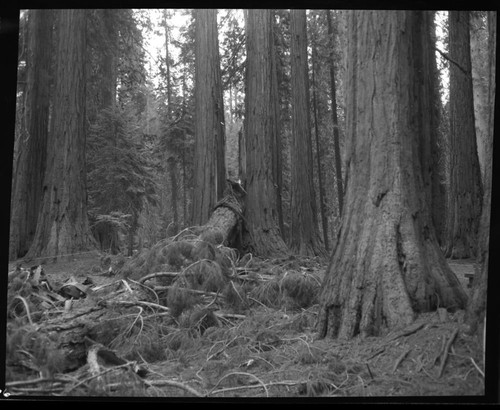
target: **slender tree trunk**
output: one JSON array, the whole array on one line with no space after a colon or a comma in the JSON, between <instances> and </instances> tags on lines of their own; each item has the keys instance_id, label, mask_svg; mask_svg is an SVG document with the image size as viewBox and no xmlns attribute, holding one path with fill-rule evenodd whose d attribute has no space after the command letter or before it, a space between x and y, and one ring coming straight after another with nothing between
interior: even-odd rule
<instances>
[{"instance_id":1,"label":"slender tree trunk","mask_svg":"<svg viewBox=\"0 0 500 410\"><path fill-rule=\"evenodd\" d=\"M452 310L464 308L467 298L458 279L448 266L436 240L428 201L430 188L424 156L430 154L431 137L429 128L431 97L429 82L430 71L428 46L429 42L429 15L419 11L351 11L348 22L346 120L347 125L346 170L346 193L339 235L322 287L318 325L320 336L350 338L359 333L363 336L383 334L390 329L413 323L415 312L431 311L439 306Z\"/></svg>"},{"instance_id":2,"label":"slender tree trunk","mask_svg":"<svg viewBox=\"0 0 500 410\"><path fill-rule=\"evenodd\" d=\"M313 109L314 117L314 126L316 146L316 154L318 178L320 208L322 223L324 244L327 252L329 248L328 233L328 224L326 212L324 181L324 175L321 163L322 151L320 146L320 142L318 126L318 119L317 96L315 72L316 70L316 63L317 51L314 37L312 40L312 58L311 62L312 70Z\"/></svg>"},{"instance_id":3,"label":"slender tree trunk","mask_svg":"<svg viewBox=\"0 0 500 410\"><path fill-rule=\"evenodd\" d=\"M229 84L229 123L232 124L233 124L233 95L232 86L233 85Z\"/></svg>"},{"instance_id":4,"label":"slender tree trunk","mask_svg":"<svg viewBox=\"0 0 500 410\"><path fill-rule=\"evenodd\" d=\"M324 248L318 230L316 204L313 181L313 166L309 114L309 89L308 80L307 55L306 10L292 9L290 13L291 47L291 82L292 116L291 176L291 248L293 252L302 255L318 255L324 253Z\"/></svg>"},{"instance_id":5,"label":"slender tree trunk","mask_svg":"<svg viewBox=\"0 0 500 410\"><path fill-rule=\"evenodd\" d=\"M168 235L171 236L175 235L178 231L179 227L178 206L178 190L176 157L170 154L167 159L167 167L169 176L171 196L170 195L173 220L172 221L172 226L169 231ZM167 98L167 121L171 121L172 107L172 92L170 68L169 37L169 29L167 20L168 16L168 11L164 9L165 46L166 52L165 56L166 66Z\"/></svg>"},{"instance_id":6,"label":"slender tree trunk","mask_svg":"<svg viewBox=\"0 0 500 410\"><path fill-rule=\"evenodd\" d=\"M339 127L338 120L337 111L335 73L334 48L335 42L334 33L331 15L329 10L326 10L328 32L330 39L330 50L331 54L330 63L330 92L332 104L332 118L334 142L335 169L339 215L342 216L342 211L344 192L343 186L342 169L340 147Z\"/></svg>"},{"instance_id":7,"label":"slender tree trunk","mask_svg":"<svg viewBox=\"0 0 500 410\"><path fill-rule=\"evenodd\" d=\"M476 253L479 222L482 204L482 188L475 131L469 33L469 11L449 11L450 59L457 63L450 65L450 180L448 211L448 236L446 256L457 259L475 257Z\"/></svg>"},{"instance_id":8,"label":"slender tree trunk","mask_svg":"<svg viewBox=\"0 0 500 410\"><path fill-rule=\"evenodd\" d=\"M173 219L172 223L173 225L169 232L169 236L173 236L177 233L179 228L178 205L178 193L177 170L176 161L174 157L170 156L167 161L170 179L171 195L171 202Z\"/></svg>"},{"instance_id":9,"label":"slender tree trunk","mask_svg":"<svg viewBox=\"0 0 500 410\"><path fill-rule=\"evenodd\" d=\"M27 257L55 256L88 250L94 247L94 242L90 233L87 216L85 152L85 109L86 21L85 10L73 9L69 10L58 10L58 43L56 53L56 80L52 124L48 145L47 167L43 191L43 198L34 239Z\"/></svg>"},{"instance_id":10,"label":"slender tree trunk","mask_svg":"<svg viewBox=\"0 0 500 410\"><path fill-rule=\"evenodd\" d=\"M186 226L188 222L187 207L187 194L188 186L187 188L186 166L186 162L184 150L183 150L181 155L182 155L181 159L182 167L182 185L183 189L182 193L183 195L182 199L183 213L183 226ZM185 130L184 132L184 137L185 135Z\"/></svg>"},{"instance_id":11,"label":"slender tree trunk","mask_svg":"<svg viewBox=\"0 0 500 410\"><path fill-rule=\"evenodd\" d=\"M43 194L42 190L46 164L48 130L49 124L49 97L52 35L52 10L29 10L28 65L26 107L27 134L21 136L14 179L12 196L10 241L9 258L13 260L27 253L33 240L37 224L39 209Z\"/></svg>"},{"instance_id":12,"label":"slender tree trunk","mask_svg":"<svg viewBox=\"0 0 500 410\"><path fill-rule=\"evenodd\" d=\"M287 248L280 234L279 223L279 212L277 204L278 191L277 178L278 173L277 156L277 117L275 87L276 75L272 71L276 69L273 63L273 38L271 10L267 9L249 10L247 16L247 42L246 93L245 134L246 180L245 188L247 192L245 211L246 227L249 232L251 240L251 246L256 254L263 256L267 256L287 253Z\"/></svg>"},{"instance_id":13,"label":"slender tree trunk","mask_svg":"<svg viewBox=\"0 0 500 410\"><path fill-rule=\"evenodd\" d=\"M246 184L246 160L245 135L246 133L244 127L244 123L238 132L238 157L239 179L243 186L247 185Z\"/></svg>"},{"instance_id":14,"label":"slender tree trunk","mask_svg":"<svg viewBox=\"0 0 500 410\"><path fill-rule=\"evenodd\" d=\"M165 38L165 57L166 65L167 99L167 116L170 117L171 111L171 97L172 93L171 88L170 62L169 43L169 29L167 20L168 18L168 12L165 8L163 18L164 18Z\"/></svg>"},{"instance_id":15,"label":"slender tree trunk","mask_svg":"<svg viewBox=\"0 0 500 410\"><path fill-rule=\"evenodd\" d=\"M271 94L272 92L273 128L272 152L273 154L273 178L276 185L276 208L278 225L283 239L284 224L283 220L282 199L283 180L282 175L282 148L280 124L280 106L278 84L278 70L277 66L275 42L276 38L276 25L272 14L271 19L272 23L271 24L272 35L270 47L271 49L270 58L272 67L271 70L272 79L271 83L272 89Z\"/></svg>"},{"instance_id":16,"label":"slender tree trunk","mask_svg":"<svg viewBox=\"0 0 500 410\"><path fill-rule=\"evenodd\" d=\"M194 172L193 207L192 224L202 225L208 220L215 205L223 196L226 176L224 160L224 146L225 142L224 125L224 115L219 60L219 54L217 32L217 9L195 9L196 28L195 57L195 138Z\"/></svg>"}]
</instances>

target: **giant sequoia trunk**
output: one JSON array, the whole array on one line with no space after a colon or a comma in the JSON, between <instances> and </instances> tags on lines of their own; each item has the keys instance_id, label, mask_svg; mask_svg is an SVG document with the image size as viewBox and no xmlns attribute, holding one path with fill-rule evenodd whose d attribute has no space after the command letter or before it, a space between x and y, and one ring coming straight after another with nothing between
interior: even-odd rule
<instances>
[{"instance_id":1,"label":"giant sequoia trunk","mask_svg":"<svg viewBox=\"0 0 500 410\"><path fill-rule=\"evenodd\" d=\"M395 11L354 11L349 14L348 28L346 120L347 124L346 189L345 205L335 249L325 277L320 301L319 332L321 336L350 338L359 333L364 336L382 334L386 329L410 324L414 319L415 313L434 309L439 306L452 309L463 308L466 303L466 295L458 280L447 264L436 240L428 202L430 186L426 156L430 156L430 91L427 79L431 72L428 62L428 15L423 12Z\"/></svg>"},{"instance_id":2,"label":"giant sequoia trunk","mask_svg":"<svg viewBox=\"0 0 500 410\"><path fill-rule=\"evenodd\" d=\"M193 207L192 223L201 225L208 221L211 212L217 201L222 198L225 187L224 142L225 144L224 115L219 60L219 54L217 32L217 9L197 9L195 13L196 29L195 58L195 137Z\"/></svg>"},{"instance_id":3,"label":"giant sequoia trunk","mask_svg":"<svg viewBox=\"0 0 500 410\"><path fill-rule=\"evenodd\" d=\"M56 81L53 110L52 128L48 144L47 171L43 189L44 193L36 231L32 245L28 253L28 257L55 256L87 250L93 246L93 241L89 228L86 206L85 136L85 44L85 10L58 10L58 23L59 27L56 68Z\"/></svg>"},{"instance_id":4,"label":"giant sequoia trunk","mask_svg":"<svg viewBox=\"0 0 500 410\"><path fill-rule=\"evenodd\" d=\"M247 193L246 200L246 226L251 238L251 246L254 252L262 256L285 253L287 249L280 233L279 224L281 210L278 206L278 175L281 171L277 158L280 152L277 146L277 120L276 104L277 95L273 92L276 88L276 77L274 64L272 20L271 10L249 10L247 22L247 54L246 81L245 150L245 185Z\"/></svg>"},{"instance_id":5,"label":"giant sequoia trunk","mask_svg":"<svg viewBox=\"0 0 500 410\"><path fill-rule=\"evenodd\" d=\"M448 237L446 255L455 259L476 257L479 222L482 204L482 193L480 169L478 157L474 117L473 96L471 69L469 25L469 11L450 11L449 15L450 49L450 58L456 63L450 65L450 181L448 200L447 221Z\"/></svg>"},{"instance_id":6,"label":"giant sequoia trunk","mask_svg":"<svg viewBox=\"0 0 500 410\"><path fill-rule=\"evenodd\" d=\"M12 260L25 255L28 251L35 233L42 194L43 179L45 173L47 149L47 141L49 121L49 105L50 73L51 55L48 50L50 49L52 40L52 12L48 10L30 10L29 15L29 33L27 90L26 105L25 109L26 113L27 135L21 137L19 154L15 161L12 196L9 258Z\"/></svg>"},{"instance_id":7,"label":"giant sequoia trunk","mask_svg":"<svg viewBox=\"0 0 500 410\"><path fill-rule=\"evenodd\" d=\"M485 141L484 160L484 193L483 206L481 219L477 262L478 268L474 279L471 298L467 311L466 322L469 326L470 333L475 333L478 329L478 325L483 320L485 313L487 298L487 291L489 260L490 223L491 211L492 180L493 141L495 108L496 46L497 19L496 12L488 11L488 30L489 34L488 43L488 85L489 90L487 98L488 111L486 116L488 128L484 136Z\"/></svg>"},{"instance_id":8,"label":"giant sequoia trunk","mask_svg":"<svg viewBox=\"0 0 500 410\"><path fill-rule=\"evenodd\" d=\"M316 201L313 180L313 165L309 113L309 89L307 55L306 10L291 10L290 15L291 45L291 85L292 107L292 131L291 164L291 249L295 252L302 255L316 255L324 253L324 249L318 229Z\"/></svg>"}]
</instances>

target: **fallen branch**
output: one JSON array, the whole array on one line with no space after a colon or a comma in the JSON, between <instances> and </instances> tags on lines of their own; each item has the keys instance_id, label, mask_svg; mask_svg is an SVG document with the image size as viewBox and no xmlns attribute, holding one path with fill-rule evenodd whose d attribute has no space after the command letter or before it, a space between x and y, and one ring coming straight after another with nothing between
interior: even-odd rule
<instances>
[{"instance_id":1,"label":"fallen branch","mask_svg":"<svg viewBox=\"0 0 500 410\"><path fill-rule=\"evenodd\" d=\"M116 301L118 302L114 302L119 305L130 306L140 306L140 305L156 309L164 310L170 313L170 309L168 307L158 304L150 302L142 301Z\"/></svg>"},{"instance_id":2,"label":"fallen branch","mask_svg":"<svg viewBox=\"0 0 500 410\"><path fill-rule=\"evenodd\" d=\"M266 397L269 397L269 393L265 384L256 376L250 373L242 372L232 372L225 375L220 379L219 380L213 388L207 395L208 396L213 393L214 390L221 382L223 380L229 376L234 375L242 375L249 376L255 379L260 385L264 390L266 394Z\"/></svg>"},{"instance_id":3,"label":"fallen branch","mask_svg":"<svg viewBox=\"0 0 500 410\"><path fill-rule=\"evenodd\" d=\"M454 332L453 332L445 346L443 358L441 360L440 366L438 374L438 378L440 378L444 369L445 365L448 355L449 350L454 340L458 333L458 328L455 328Z\"/></svg>"},{"instance_id":4,"label":"fallen branch","mask_svg":"<svg viewBox=\"0 0 500 410\"><path fill-rule=\"evenodd\" d=\"M420 324L415 324L411 325L406 328L401 332L391 337L390 337L388 341L392 341L400 337L407 336L416 332L422 328L425 324L426 323L418 323Z\"/></svg>"},{"instance_id":5,"label":"fallen branch","mask_svg":"<svg viewBox=\"0 0 500 410\"><path fill-rule=\"evenodd\" d=\"M178 382L170 380L155 380L151 381L144 381L145 384L149 386L154 387L165 385L182 389L192 394L197 397L205 397L205 395L199 392L193 388L185 384Z\"/></svg>"},{"instance_id":6,"label":"fallen branch","mask_svg":"<svg viewBox=\"0 0 500 410\"><path fill-rule=\"evenodd\" d=\"M392 370L392 373L394 373L399 365L404 359L407 356L411 349L409 348L407 348L398 358L395 363Z\"/></svg>"},{"instance_id":7,"label":"fallen branch","mask_svg":"<svg viewBox=\"0 0 500 410\"><path fill-rule=\"evenodd\" d=\"M12 388L31 385L35 384L46 383L68 383L74 381L72 380L61 378L45 378L41 377L41 378L29 380L7 382L5 386L8 387Z\"/></svg>"},{"instance_id":8,"label":"fallen branch","mask_svg":"<svg viewBox=\"0 0 500 410\"><path fill-rule=\"evenodd\" d=\"M225 319L229 318L230 319L246 319L247 316L239 314L226 313L222 313L215 311L214 313L216 317Z\"/></svg>"},{"instance_id":9,"label":"fallen branch","mask_svg":"<svg viewBox=\"0 0 500 410\"><path fill-rule=\"evenodd\" d=\"M99 378L104 375L118 369L130 367L131 363L127 362L128 363L107 368L103 370L88 377L72 386L67 390L65 391L65 395L66 395L73 390L78 387L85 384L90 381L94 379Z\"/></svg>"},{"instance_id":10,"label":"fallen branch","mask_svg":"<svg viewBox=\"0 0 500 410\"><path fill-rule=\"evenodd\" d=\"M290 386L301 385L307 383L307 381L300 380L302 381L285 381L273 382L264 384L256 384L241 386L232 387L211 391L212 395L240 390L259 388L261 388L264 386L268 387L284 385L282 386Z\"/></svg>"},{"instance_id":11,"label":"fallen branch","mask_svg":"<svg viewBox=\"0 0 500 410\"><path fill-rule=\"evenodd\" d=\"M434 47L432 48L436 51L444 58L455 65L459 70L463 72L467 77L472 78L471 73L463 68L459 63L454 60L447 54L442 51L436 47Z\"/></svg>"},{"instance_id":12,"label":"fallen branch","mask_svg":"<svg viewBox=\"0 0 500 410\"><path fill-rule=\"evenodd\" d=\"M34 326L34 324L31 317L29 306L27 302L24 297L18 295L13 298L15 299L20 299L23 304L25 308L28 319L31 326Z\"/></svg>"},{"instance_id":13,"label":"fallen branch","mask_svg":"<svg viewBox=\"0 0 500 410\"><path fill-rule=\"evenodd\" d=\"M475 362L473 358L471 356L470 359L472 363L481 375L483 378L484 380L484 373Z\"/></svg>"},{"instance_id":14,"label":"fallen branch","mask_svg":"<svg viewBox=\"0 0 500 410\"><path fill-rule=\"evenodd\" d=\"M177 277L181 274L178 272L155 272L144 276L137 281L138 283L142 284L146 281L153 278L158 277Z\"/></svg>"},{"instance_id":15,"label":"fallen branch","mask_svg":"<svg viewBox=\"0 0 500 410\"><path fill-rule=\"evenodd\" d=\"M214 292L213 292L198 290L189 288L181 287L177 287L177 289L181 289L185 291L205 296L215 296L218 294ZM156 286L152 289L154 289L154 291L161 291L168 290L174 287L175 286Z\"/></svg>"}]
</instances>

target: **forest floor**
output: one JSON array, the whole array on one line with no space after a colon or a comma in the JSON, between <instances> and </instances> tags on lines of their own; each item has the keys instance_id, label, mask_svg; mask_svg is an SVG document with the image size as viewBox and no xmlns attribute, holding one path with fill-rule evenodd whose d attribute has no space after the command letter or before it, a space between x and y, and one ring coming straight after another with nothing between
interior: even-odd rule
<instances>
[{"instance_id":1,"label":"forest floor","mask_svg":"<svg viewBox=\"0 0 500 410\"><path fill-rule=\"evenodd\" d=\"M149 304L137 302L145 299L145 293L139 293L138 281L128 281L129 299L137 304L125 311L113 306L116 314L108 320L122 320L108 347L121 357L139 364L148 373L140 378L131 366L121 366L92 374L89 361L70 371L62 372L46 358L58 356L34 343L33 332L24 331L25 338L19 336L20 329L43 329L44 317L68 314L69 305L55 301L38 306L46 315L36 316L37 307L31 305L29 324L22 308L9 318L7 332L7 391L15 397L47 396L172 397L217 399L231 397L340 397L346 400L351 397L391 397L480 396L484 394L484 377L483 342L481 337L467 335L463 330L463 310L452 314L443 310L420 315L412 326L379 337L355 338L349 341L316 338L317 304L315 299L305 308L292 303L289 292L288 300L280 299L279 306L273 306L272 298L279 299L277 292L269 297L270 303L252 293L245 300L249 303L231 309L218 304L217 294L206 292L203 299L217 315L216 319L200 327L203 318L193 323L193 309L173 319L167 309L157 309L162 299L157 287ZM123 291L123 280L119 276L105 273L102 254L93 253L69 260L44 264L45 277L53 283L91 283L94 290L108 288L108 293L99 296L97 290L85 298L73 300L73 310L83 309L100 298L111 299ZM246 269L247 278L267 279L266 292L286 288L285 277L293 271L297 275L312 277L316 293L326 266L326 261L310 258L293 258L279 261L253 260L253 269ZM448 261L468 292L466 273L473 273L473 261ZM111 266L124 257L112 256L105 261ZM269 279L273 272L279 272L279 282ZM29 295L25 292L21 298L27 304ZM9 297L13 296L14 289L9 285ZM9 273L15 269L15 264L9 264Z\"/></svg>"}]
</instances>

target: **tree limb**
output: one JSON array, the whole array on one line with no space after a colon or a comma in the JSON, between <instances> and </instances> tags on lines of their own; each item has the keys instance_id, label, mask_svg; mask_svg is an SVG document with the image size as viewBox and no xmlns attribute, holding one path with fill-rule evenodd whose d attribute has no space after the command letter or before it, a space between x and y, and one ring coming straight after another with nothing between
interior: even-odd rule
<instances>
[{"instance_id":1,"label":"tree limb","mask_svg":"<svg viewBox=\"0 0 500 410\"><path fill-rule=\"evenodd\" d=\"M459 63L455 61L451 58L445 53L436 47L434 47L432 48L436 51L444 58L455 65L457 67L468 77L472 78L471 73L464 69Z\"/></svg>"},{"instance_id":2,"label":"tree limb","mask_svg":"<svg viewBox=\"0 0 500 410\"><path fill-rule=\"evenodd\" d=\"M438 378L441 377L446 361L448 356L448 352L450 348L450 347L458 333L458 328L455 328L454 332L453 332L445 346L443 358L441 360L438 376Z\"/></svg>"}]
</instances>

